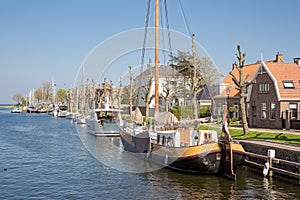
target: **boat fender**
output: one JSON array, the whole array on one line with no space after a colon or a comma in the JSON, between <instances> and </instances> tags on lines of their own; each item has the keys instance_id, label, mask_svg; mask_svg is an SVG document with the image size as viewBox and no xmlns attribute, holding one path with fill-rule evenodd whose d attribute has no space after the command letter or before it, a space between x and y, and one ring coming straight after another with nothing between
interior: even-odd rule
<instances>
[{"instance_id":1,"label":"boat fender","mask_svg":"<svg viewBox=\"0 0 300 200\"><path fill-rule=\"evenodd\" d=\"M165 155L164 164L167 165L168 161L168 155L167 154Z\"/></svg>"},{"instance_id":2,"label":"boat fender","mask_svg":"<svg viewBox=\"0 0 300 200\"><path fill-rule=\"evenodd\" d=\"M267 176L269 169L269 164L267 161L264 166L263 171L264 176Z\"/></svg>"}]
</instances>

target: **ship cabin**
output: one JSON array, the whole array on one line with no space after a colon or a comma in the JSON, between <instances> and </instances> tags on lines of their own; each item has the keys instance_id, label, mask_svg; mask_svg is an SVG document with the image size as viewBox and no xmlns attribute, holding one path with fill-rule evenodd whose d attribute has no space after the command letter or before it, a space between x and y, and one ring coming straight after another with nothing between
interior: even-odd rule
<instances>
[{"instance_id":1,"label":"ship cabin","mask_svg":"<svg viewBox=\"0 0 300 200\"><path fill-rule=\"evenodd\" d=\"M157 136L156 141L158 145L168 146L173 147L181 147L196 146L201 145L207 143L217 142L218 140L217 132L213 130L195 130L187 128L180 128L175 130L161 131L157 131Z\"/></svg>"}]
</instances>

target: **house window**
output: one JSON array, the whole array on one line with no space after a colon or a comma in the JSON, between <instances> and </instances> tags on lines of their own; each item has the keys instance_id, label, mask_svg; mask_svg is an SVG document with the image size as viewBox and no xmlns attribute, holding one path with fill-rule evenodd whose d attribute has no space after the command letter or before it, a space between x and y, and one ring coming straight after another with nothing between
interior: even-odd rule
<instances>
[{"instance_id":1,"label":"house window","mask_svg":"<svg viewBox=\"0 0 300 200\"><path fill-rule=\"evenodd\" d=\"M261 103L261 119L266 119L266 115L267 117L266 112L266 103Z\"/></svg>"},{"instance_id":2,"label":"house window","mask_svg":"<svg viewBox=\"0 0 300 200\"><path fill-rule=\"evenodd\" d=\"M289 109L291 112L291 119L297 119L298 110L298 106L297 103L290 103L289 105Z\"/></svg>"},{"instance_id":3,"label":"house window","mask_svg":"<svg viewBox=\"0 0 300 200\"><path fill-rule=\"evenodd\" d=\"M295 89L294 84L292 80L284 80L283 83L284 88L287 89L294 89L294 87Z\"/></svg>"},{"instance_id":4,"label":"house window","mask_svg":"<svg viewBox=\"0 0 300 200\"><path fill-rule=\"evenodd\" d=\"M271 103L270 106L270 119L276 119L276 104L275 103Z\"/></svg>"},{"instance_id":5,"label":"house window","mask_svg":"<svg viewBox=\"0 0 300 200\"><path fill-rule=\"evenodd\" d=\"M239 119L239 106L237 105L233 105L234 109L235 107L236 112L233 112L233 116L231 117L238 119Z\"/></svg>"},{"instance_id":6,"label":"house window","mask_svg":"<svg viewBox=\"0 0 300 200\"><path fill-rule=\"evenodd\" d=\"M249 117L250 107L250 103L246 103L246 113L247 119Z\"/></svg>"},{"instance_id":7,"label":"house window","mask_svg":"<svg viewBox=\"0 0 300 200\"><path fill-rule=\"evenodd\" d=\"M269 83L259 83L259 93L268 93L269 91Z\"/></svg>"}]
</instances>

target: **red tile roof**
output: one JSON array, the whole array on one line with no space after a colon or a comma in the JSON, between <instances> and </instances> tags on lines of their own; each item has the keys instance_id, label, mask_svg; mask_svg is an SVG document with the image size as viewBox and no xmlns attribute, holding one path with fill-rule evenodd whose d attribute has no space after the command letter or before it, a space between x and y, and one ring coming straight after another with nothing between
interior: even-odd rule
<instances>
[{"instance_id":1,"label":"red tile roof","mask_svg":"<svg viewBox=\"0 0 300 200\"><path fill-rule=\"evenodd\" d=\"M229 96L234 97L232 96L237 96L239 95L239 91L237 90L235 85L230 74L229 74L224 78L223 83L228 84L228 85L225 89L220 95L223 96L228 96L227 91L229 88L230 86L230 92ZM251 81L254 75L261 63L259 62L256 63L247 65L244 66L243 71L243 77L245 78L248 76L247 80L250 81ZM238 72L239 73L237 69L234 69L232 72L236 77L238 80L239 76Z\"/></svg>"},{"instance_id":2,"label":"red tile roof","mask_svg":"<svg viewBox=\"0 0 300 200\"><path fill-rule=\"evenodd\" d=\"M264 63L271 76L276 80L277 87L279 94L280 99L300 99L300 66L295 63L277 62L276 60L272 60L264 62ZM228 85L223 92L221 92L220 96L227 96L227 91L230 86L230 97L239 96L239 91L237 90L230 74L229 74L224 78L223 83L228 84ZM250 81L254 78L256 72L257 72L258 68L263 63L259 62L259 61L253 64L249 64L244 66L243 73L244 79L248 76L247 80ZM283 81L292 81L295 87L294 89L290 88L284 88ZM237 68L231 72L238 78L239 77Z\"/></svg>"},{"instance_id":3,"label":"red tile roof","mask_svg":"<svg viewBox=\"0 0 300 200\"><path fill-rule=\"evenodd\" d=\"M300 99L300 67L295 63L274 62L269 62L271 63L265 63L270 72L273 76L275 78L280 96L281 99ZM284 88L283 82L285 81L293 81L293 83L295 87L294 89L290 88Z\"/></svg>"}]
</instances>

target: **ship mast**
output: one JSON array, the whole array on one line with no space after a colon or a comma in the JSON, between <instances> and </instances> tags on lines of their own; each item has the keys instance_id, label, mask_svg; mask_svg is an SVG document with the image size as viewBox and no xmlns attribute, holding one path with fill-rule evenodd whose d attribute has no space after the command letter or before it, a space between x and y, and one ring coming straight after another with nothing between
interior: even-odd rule
<instances>
[{"instance_id":1,"label":"ship mast","mask_svg":"<svg viewBox=\"0 0 300 200\"><path fill-rule=\"evenodd\" d=\"M159 0L156 0L155 5L155 111L158 112L159 110L159 90L159 75L158 71L159 65L159 43L158 39L159 31Z\"/></svg>"}]
</instances>

